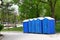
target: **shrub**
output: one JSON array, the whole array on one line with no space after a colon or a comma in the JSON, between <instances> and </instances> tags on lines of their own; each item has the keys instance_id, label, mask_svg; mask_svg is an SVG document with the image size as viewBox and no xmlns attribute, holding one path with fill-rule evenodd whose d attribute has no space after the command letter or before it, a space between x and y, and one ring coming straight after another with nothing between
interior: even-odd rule
<instances>
[{"instance_id":1,"label":"shrub","mask_svg":"<svg viewBox=\"0 0 60 40\"><path fill-rule=\"evenodd\" d=\"M1 23L0 26L0 32L4 27Z\"/></svg>"}]
</instances>

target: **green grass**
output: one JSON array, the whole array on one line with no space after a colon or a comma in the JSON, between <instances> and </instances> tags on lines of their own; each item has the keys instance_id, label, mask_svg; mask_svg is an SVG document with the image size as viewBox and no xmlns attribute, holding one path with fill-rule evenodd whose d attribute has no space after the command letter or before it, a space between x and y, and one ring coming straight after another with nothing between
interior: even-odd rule
<instances>
[{"instance_id":1,"label":"green grass","mask_svg":"<svg viewBox=\"0 0 60 40\"><path fill-rule=\"evenodd\" d=\"M16 27L12 28L9 28L1 30L4 31L22 31L20 32L24 31L22 29L24 28L20 27Z\"/></svg>"},{"instance_id":2,"label":"green grass","mask_svg":"<svg viewBox=\"0 0 60 40\"><path fill-rule=\"evenodd\" d=\"M60 22L57 22L56 25L56 32L60 32Z\"/></svg>"}]
</instances>

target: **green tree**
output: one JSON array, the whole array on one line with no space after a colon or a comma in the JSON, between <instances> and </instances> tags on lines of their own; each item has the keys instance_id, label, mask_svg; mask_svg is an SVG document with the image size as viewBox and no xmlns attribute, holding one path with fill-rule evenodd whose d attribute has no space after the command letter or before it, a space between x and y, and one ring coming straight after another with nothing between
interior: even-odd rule
<instances>
[{"instance_id":1,"label":"green tree","mask_svg":"<svg viewBox=\"0 0 60 40\"><path fill-rule=\"evenodd\" d=\"M60 0L58 0L55 8L56 9L55 12L55 16L56 20L60 20Z\"/></svg>"},{"instance_id":2,"label":"green tree","mask_svg":"<svg viewBox=\"0 0 60 40\"><path fill-rule=\"evenodd\" d=\"M23 13L25 17L32 18L37 17L41 16L39 15L43 12L42 9L43 11L42 7L42 3L41 5L40 0L22 0L24 1L22 5L21 3L19 10L20 8L21 13ZM33 16L32 17L32 15L33 15Z\"/></svg>"},{"instance_id":3,"label":"green tree","mask_svg":"<svg viewBox=\"0 0 60 40\"><path fill-rule=\"evenodd\" d=\"M56 9L55 11L56 5L56 4L58 0L23 0L23 3L19 5L19 9L21 12L20 16L24 17L25 19L30 18L37 17L42 16L40 15L44 16L50 16L54 18L55 18L55 13ZM45 15L41 15L43 14L42 13L45 8L46 10L46 11ZM44 7L44 8L41 7L45 6ZM18 1L17 2L18 4ZM33 15L33 16L32 17L32 15Z\"/></svg>"},{"instance_id":4,"label":"green tree","mask_svg":"<svg viewBox=\"0 0 60 40\"><path fill-rule=\"evenodd\" d=\"M1 3L0 7L1 5L0 10L0 14L1 14L0 18L1 22L8 22L9 23L11 18L8 17L14 14L12 14L13 10L14 9L9 9L9 6L10 8L12 4L10 3L12 2L8 2L2 1L2 5Z\"/></svg>"},{"instance_id":5,"label":"green tree","mask_svg":"<svg viewBox=\"0 0 60 40\"><path fill-rule=\"evenodd\" d=\"M48 0L46 1L42 0L44 1L40 0L40 2L48 4L50 8L51 16L51 17L55 18L55 10L56 4L58 0Z\"/></svg>"}]
</instances>

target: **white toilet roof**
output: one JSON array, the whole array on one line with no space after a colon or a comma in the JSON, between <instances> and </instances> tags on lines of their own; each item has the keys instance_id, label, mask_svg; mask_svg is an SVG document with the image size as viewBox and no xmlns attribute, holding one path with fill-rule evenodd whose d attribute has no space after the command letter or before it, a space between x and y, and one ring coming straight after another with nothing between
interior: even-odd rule
<instances>
[{"instance_id":1,"label":"white toilet roof","mask_svg":"<svg viewBox=\"0 0 60 40\"><path fill-rule=\"evenodd\" d=\"M26 19L28 20L24 20L23 22L28 22L30 20Z\"/></svg>"}]
</instances>

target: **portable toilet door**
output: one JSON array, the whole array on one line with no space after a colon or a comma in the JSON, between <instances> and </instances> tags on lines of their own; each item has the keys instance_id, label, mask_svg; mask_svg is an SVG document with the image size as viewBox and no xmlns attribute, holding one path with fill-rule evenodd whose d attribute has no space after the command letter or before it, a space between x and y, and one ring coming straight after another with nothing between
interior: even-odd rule
<instances>
[{"instance_id":1,"label":"portable toilet door","mask_svg":"<svg viewBox=\"0 0 60 40\"><path fill-rule=\"evenodd\" d=\"M43 34L48 34L48 19L46 18L44 18L43 23Z\"/></svg>"},{"instance_id":2,"label":"portable toilet door","mask_svg":"<svg viewBox=\"0 0 60 40\"><path fill-rule=\"evenodd\" d=\"M29 24L28 22L29 26L29 33L32 33L32 29L33 31L32 27L33 23L32 25L33 19L29 19Z\"/></svg>"},{"instance_id":3,"label":"portable toilet door","mask_svg":"<svg viewBox=\"0 0 60 40\"><path fill-rule=\"evenodd\" d=\"M55 20L53 18L49 17L45 17L44 21L43 22L43 33L48 34L54 34L55 32Z\"/></svg>"},{"instance_id":4,"label":"portable toilet door","mask_svg":"<svg viewBox=\"0 0 60 40\"><path fill-rule=\"evenodd\" d=\"M37 18L33 18L32 29L33 29L32 32L35 33L36 33L37 22Z\"/></svg>"},{"instance_id":5,"label":"portable toilet door","mask_svg":"<svg viewBox=\"0 0 60 40\"><path fill-rule=\"evenodd\" d=\"M48 22L48 34L55 34L55 19L54 18L50 18Z\"/></svg>"},{"instance_id":6,"label":"portable toilet door","mask_svg":"<svg viewBox=\"0 0 60 40\"><path fill-rule=\"evenodd\" d=\"M29 20L24 20L23 23L23 31L24 33L28 33L29 31L29 24L28 26Z\"/></svg>"},{"instance_id":7,"label":"portable toilet door","mask_svg":"<svg viewBox=\"0 0 60 40\"><path fill-rule=\"evenodd\" d=\"M36 29L36 33L38 33L42 34L43 30L43 20L44 18L43 17L39 17L38 19L37 17L37 20L36 27L37 25Z\"/></svg>"}]
</instances>

